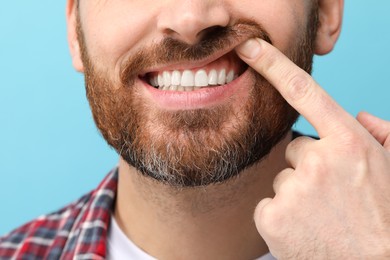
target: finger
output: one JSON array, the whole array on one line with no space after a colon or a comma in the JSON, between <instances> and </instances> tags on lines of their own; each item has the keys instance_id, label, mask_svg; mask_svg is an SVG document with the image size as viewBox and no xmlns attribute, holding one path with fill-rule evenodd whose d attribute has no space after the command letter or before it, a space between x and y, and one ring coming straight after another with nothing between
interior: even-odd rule
<instances>
[{"instance_id":1,"label":"finger","mask_svg":"<svg viewBox=\"0 0 390 260\"><path fill-rule=\"evenodd\" d=\"M284 183L290 178L291 178L292 174L295 171L291 168L287 168L279 173L275 178L273 183L273 187L275 194L279 193L279 192L283 186Z\"/></svg>"},{"instance_id":2,"label":"finger","mask_svg":"<svg viewBox=\"0 0 390 260\"><path fill-rule=\"evenodd\" d=\"M261 200L256 207L255 214L256 216L261 215L261 213L264 207L269 204L272 200L272 198L265 198Z\"/></svg>"},{"instance_id":3,"label":"finger","mask_svg":"<svg viewBox=\"0 0 390 260\"><path fill-rule=\"evenodd\" d=\"M257 229L261 235L262 227L262 218L264 210L267 206L271 205L273 199L269 198L265 198L261 200L256 207L254 215L254 219Z\"/></svg>"},{"instance_id":4,"label":"finger","mask_svg":"<svg viewBox=\"0 0 390 260\"><path fill-rule=\"evenodd\" d=\"M388 121L383 120L370 114L366 112L362 112L358 114L357 119L369 132L380 144L384 146L384 148L390 151L390 122Z\"/></svg>"},{"instance_id":5,"label":"finger","mask_svg":"<svg viewBox=\"0 0 390 260\"><path fill-rule=\"evenodd\" d=\"M268 43L260 39L251 39L236 48L238 55L250 66L258 72L270 82L280 93L292 107L293 107L311 123L317 131L321 138L332 134L343 125L350 123L352 128L357 124L352 116L343 110L308 74L296 65L277 49Z\"/></svg>"},{"instance_id":6,"label":"finger","mask_svg":"<svg viewBox=\"0 0 390 260\"><path fill-rule=\"evenodd\" d=\"M286 161L293 169L297 168L297 166L302 157L302 156L308 145L312 144L316 141L312 138L304 136L297 138L290 142L286 149L285 158L286 156Z\"/></svg>"}]
</instances>

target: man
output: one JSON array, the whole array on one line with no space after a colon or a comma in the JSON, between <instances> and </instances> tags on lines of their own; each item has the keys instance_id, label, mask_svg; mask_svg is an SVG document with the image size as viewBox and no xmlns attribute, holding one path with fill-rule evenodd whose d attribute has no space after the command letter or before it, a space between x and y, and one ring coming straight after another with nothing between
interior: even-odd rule
<instances>
[{"instance_id":1,"label":"man","mask_svg":"<svg viewBox=\"0 0 390 260\"><path fill-rule=\"evenodd\" d=\"M390 123L362 112L355 120L330 98L309 76L313 54L325 55L332 50L340 32L344 0L206 1L102 1L68 0L67 11L69 41L74 67L85 74L87 94L96 124L107 141L120 155L120 166L111 172L96 190L58 212L40 218L12 232L0 240L0 259L43 259L255 259L272 256L282 259L364 258L373 259L390 258ZM300 112L318 130L319 140L292 133L291 128Z\"/></svg>"}]
</instances>

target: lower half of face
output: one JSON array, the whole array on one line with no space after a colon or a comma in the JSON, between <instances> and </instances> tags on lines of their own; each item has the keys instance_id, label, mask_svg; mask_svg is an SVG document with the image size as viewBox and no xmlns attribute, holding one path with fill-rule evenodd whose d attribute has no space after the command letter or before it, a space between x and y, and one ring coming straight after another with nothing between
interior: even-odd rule
<instances>
[{"instance_id":1,"label":"lower half of face","mask_svg":"<svg viewBox=\"0 0 390 260\"><path fill-rule=\"evenodd\" d=\"M107 141L127 162L141 173L170 185L184 187L206 185L223 182L230 179L266 156L271 150L288 132L298 116L296 112L265 79L246 66L237 69L238 73L229 82L200 88L195 87L185 92L178 88L164 87L164 74L158 83L158 73L150 73L146 75L126 75L120 85L111 80L112 76L95 69L94 62L88 55L85 46L81 43L84 54L84 63L86 74L87 93L96 124ZM296 39L285 52L296 63L307 70L311 69L313 36L303 32L303 36ZM143 56L139 55L130 64L139 63ZM143 58L153 59L154 55ZM172 48L172 52L178 51Z\"/></svg>"}]
</instances>

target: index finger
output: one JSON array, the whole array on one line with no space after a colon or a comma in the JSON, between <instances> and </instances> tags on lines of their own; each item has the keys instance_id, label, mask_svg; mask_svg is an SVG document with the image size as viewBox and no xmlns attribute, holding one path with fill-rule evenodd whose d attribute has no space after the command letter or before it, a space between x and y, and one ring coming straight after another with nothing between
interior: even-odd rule
<instances>
[{"instance_id":1,"label":"index finger","mask_svg":"<svg viewBox=\"0 0 390 260\"><path fill-rule=\"evenodd\" d=\"M317 131L321 138L333 133L342 126L350 123L353 124L352 117L335 102L314 80L310 75L300 68L274 47L270 44L260 39L251 39L236 48L238 55L251 67L259 73L272 84L291 106L295 108L298 112L310 122Z\"/></svg>"}]
</instances>

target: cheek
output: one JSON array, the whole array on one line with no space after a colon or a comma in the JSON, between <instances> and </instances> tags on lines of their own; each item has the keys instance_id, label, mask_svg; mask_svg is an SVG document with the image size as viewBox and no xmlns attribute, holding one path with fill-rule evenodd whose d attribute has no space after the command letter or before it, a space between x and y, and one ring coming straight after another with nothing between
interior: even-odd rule
<instances>
[{"instance_id":1,"label":"cheek","mask_svg":"<svg viewBox=\"0 0 390 260\"><path fill-rule=\"evenodd\" d=\"M116 67L129 51L136 49L140 46L144 46L146 42L150 43L152 39L147 39L153 27L155 14L146 6L139 6L128 0L124 5L123 1L114 1L113 3L96 5L90 4L81 14L85 40L90 57L96 61L96 67L100 65L107 69Z\"/></svg>"},{"instance_id":2,"label":"cheek","mask_svg":"<svg viewBox=\"0 0 390 260\"><path fill-rule=\"evenodd\" d=\"M144 1L84 1L80 2L81 13L83 30L85 35L85 41L91 58L96 61L96 66L101 69L118 69L121 61L136 50L146 46L154 41L158 41L160 36L156 28L159 11L164 7L164 1L159 2L146 0ZM263 26L269 33L275 45L282 50L286 50L296 38L302 27L304 16L304 1L300 0L267 0L261 1L245 0L237 1L235 0L230 2L231 13L234 19L246 18L253 19Z\"/></svg>"},{"instance_id":3,"label":"cheek","mask_svg":"<svg viewBox=\"0 0 390 260\"><path fill-rule=\"evenodd\" d=\"M245 0L243 1L237 1L235 9L239 10L239 15L253 19L258 23L263 26L265 30L269 33L274 45L281 50L287 50L298 37L298 35L303 28L305 14L304 13L305 7L303 1L293 0L269 0L261 1Z\"/></svg>"}]
</instances>

